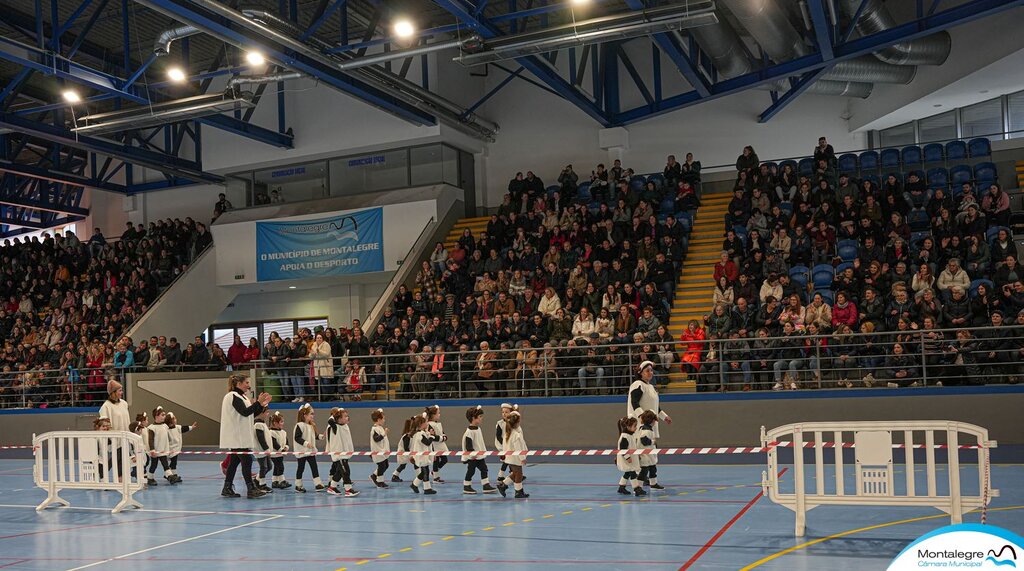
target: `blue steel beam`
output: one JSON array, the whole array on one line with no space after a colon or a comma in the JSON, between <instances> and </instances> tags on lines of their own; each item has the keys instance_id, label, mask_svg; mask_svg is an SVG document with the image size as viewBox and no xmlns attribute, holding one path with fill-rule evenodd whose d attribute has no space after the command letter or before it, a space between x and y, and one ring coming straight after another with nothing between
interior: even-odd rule
<instances>
[{"instance_id":1,"label":"blue steel beam","mask_svg":"<svg viewBox=\"0 0 1024 571\"><path fill-rule=\"evenodd\" d=\"M8 113L0 113L0 127L6 127L24 134L68 146L87 150L159 171L184 178L188 178L198 182L219 183L224 182L224 177L204 172L199 163L117 142L78 134L58 126L41 123Z\"/></svg>"},{"instance_id":2,"label":"blue steel beam","mask_svg":"<svg viewBox=\"0 0 1024 571\"><path fill-rule=\"evenodd\" d=\"M832 27L825 12L823 1L833 1L831 0L808 0L807 4L810 14L817 44L824 60L830 60L834 57L833 46Z\"/></svg>"},{"instance_id":3,"label":"blue steel beam","mask_svg":"<svg viewBox=\"0 0 1024 571\"><path fill-rule=\"evenodd\" d=\"M33 230L45 230L85 219L80 216L69 216L58 219L53 219L47 222L37 222L30 219L25 219L16 217L9 215L0 215L0 224L12 227L18 227ZM10 234L4 234L9 236Z\"/></svg>"},{"instance_id":4,"label":"blue steel beam","mask_svg":"<svg viewBox=\"0 0 1024 571\"><path fill-rule=\"evenodd\" d=\"M694 105L704 100L712 100L746 90L762 84L805 74L818 69L874 52L897 43L924 37L965 23L997 14L1013 8L1024 6L1024 0L969 0L969 1L930 16L895 26L888 30L860 38L835 46L833 60L824 60L820 52L781 63L768 66L758 71L715 83L709 97L701 98L695 90L666 98L652 105L647 105L624 111L612 117L615 125L626 125Z\"/></svg>"},{"instance_id":5,"label":"blue steel beam","mask_svg":"<svg viewBox=\"0 0 1024 571\"><path fill-rule=\"evenodd\" d=\"M303 42L315 34L318 29L339 9L346 9L347 0L334 0L322 13L303 33L300 38Z\"/></svg>"},{"instance_id":6,"label":"blue steel beam","mask_svg":"<svg viewBox=\"0 0 1024 571\"><path fill-rule=\"evenodd\" d=\"M117 193L124 193L128 190L124 186L102 181L77 174L62 171L38 166L18 163L5 159L0 159L0 172L47 181L75 186L79 186Z\"/></svg>"},{"instance_id":7,"label":"blue steel beam","mask_svg":"<svg viewBox=\"0 0 1024 571\"><path fill-rule=\"evenodd\" d=\"M516 57L516 61L563 98L575 105L604 126L609 126L610 122L607 115L601 107L573 85L560 76L559 72L548 62L535 56ZM475 14L473 9L463 0L433 0L436 4L446 10L486 39L501 36L500 31L494 24Z\"/></svg>"},{"instance_id":8,"label":"blue steel beam","mask_svg":"<svg viewBox=\"0 0 1024 571\"><path fill-rule=\"evenodd\" d=\"M671 35L664 33L653 35L654 41L673 62L690 85L702 97L708 97L711 92L711 84L703 75L696 65L682 49ZM642 10L646 8L644 0L625 0L631 10Z\"/></svg>"},{"instance_id":9,"label":"blue steel beam","mask_svg":"<svg viewBox=\"0 0 1024 571\"><path fill-rule=\"evenodd\" d=\"M0 205L22 208L59 214L65 214L75 216L89 216L89 210L82 207L61 205L57 203L18 197L5 196L0 193Z\"/></svg>"},{"instance_id":10,"label":"blue steel beam","mask_svg":"<svg viewBox=\"0 0 1024 571\"><path fill-rule=\"evenodd\" d=\"M759 122L764 123L768 121L796 99L802 94L815 82L828 72L830 68L826 66L814 71L809 72L799 79L786 93L773 99L773 103L759 116Z\"/></svg>"},{"instance_id":11,"label":"blue steel beam","mask_svg":"<svg viewBox=\"0 0 1024 571\"><path fill-rule=\"evenodd\" d=\"M390 94L349 76L336 69L303 54L294 52L290 47L268 36L255 32L206 9L189 3L184 0L144 0L143 4L185 23L190 24L230 43L261 50L268 58L286 67L309 75L332 87L376 106L412 123L422 125L432 125L437 123L431 115L404 102Z\"/></svg>"}]
</instances>

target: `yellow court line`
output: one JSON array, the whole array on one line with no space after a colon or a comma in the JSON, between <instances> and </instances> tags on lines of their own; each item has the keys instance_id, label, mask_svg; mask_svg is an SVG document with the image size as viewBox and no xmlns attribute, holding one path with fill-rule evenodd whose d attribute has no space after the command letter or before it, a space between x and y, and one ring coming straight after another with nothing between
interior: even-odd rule
<instances>
[{"instance_id":1,"label":"yellow court line","mask_svg":"<svg viewBox=\"0 0 1024 571\"><path fill-rule=\"evenodd\" d=\"M584 507L586 508L582 508L581 511L589 511L593 509L594 508L588 507Z\"/></svg>"},{"instance_id":2,"label":"yellow court line","mask_svg":"<svg viewBox=\"0 0 1024 571\"><path fill-rule=\"evenodd\" d=\"M383 559L391 556L393 554L389 553L384 553L382 554L377 556L378 559Z\"/></svg>"},{"instance_id":3,"label":"yellow court line","mask_svg":"<svg viewBox=\"0 0 1024 571\"><path fill-rule=\"evenodd\" d=\"M502 524L504 528L505 527L516 525L516 522L508 522L504 524Z\"/></svg>"},{"instance_id":4,"label":"yellow court line","mask_svg":"<svg viewBox=\"0 0 1024 571\"><path fill-rule=\"evenodd\" d=\"M527 518L522 520L523 523L526 523L531 522L536 520L533 518Z\"/></svg>"},{"instance_id":5,"label":"yellow court line","mask_svg":"<svg viewBox=\"0 0 1024 571\"><path fill-rule=\"evenodd\" d=\"M363 565L369 562L370 560L365 559L357 562L356 561L356 565Z\"/></svg>"},{"instance_id":6,"label":"yellow court line","mask_svg":"<svg viewBox=\"0 0 1024 571\"><path fill-rule=\"evenodd\" d=\"M612 504L601 504L602 505L598 506L602 508L611 507Z\"/></svg>"},{"instance_id":7,"label":"yellow court line","mask_svg":"<svg viewBox=\"0 0 1024 571\"><path fill-rule=\"evenodd\" d=\"M569 515L573 513L573 511L569 510L568 511L564 511L563 510L562 515Z\"/></svg>"},{"instance_id":8,"label":"yellow court line","mask_svg":"<svg viewBox=\"0 0 1024 571\"><path fill-rule=\"evenodd\" d=\"M486 527L481 529L484 531L490 531L496 528L494 527Z\"/></svg>"},{"instance_id":9,"label":"yellow court line","mask_svg":"<svg viewBox=\"0 0 1024 571\"><path fill-rule=\"evenodd\" d=\"M451 540L455 538L455 536L447 536L445 537L441 537L442 541L447 541Z\"/></svg>"},{"instance_id":10,"label":"yellow court line","mask_svg":"<svg viewBox=\"0 0 1024 571\"><path fill-rule=\"evenodd\" d=\"M817 544L855 534L882 528L921 521L944 518L950 517L948 514L937 514L939 515L926 516L883 523L851 530L824 537L791 547L768 556L757 561L741 569L740 571L748 571L773 560L783 556L806 548ZM1011 507L993 508L988 509L989 512L1024 509L1024 506L1009 506ZM967 513L973 513L979 511L977 509Z\"/></svg>"},{"instance_id":11,"label":"yellow court line","mask_svg":"<svg viewBox=\"0 0 1024 571\"><path fill-rule=\"evenodd\" d=\"M543 519L549 519L555 517L553 514L550 514L542 516Z\"/></svg>"},{"instance_id":12,"label":"yellow court line","mask_svg":"<svg viewBox=\"0 0 1024 571\"><path fill-rule=\"evenodd\" d=\"M414 548L408 547L398 550L400 551L398 552L407 552L412 550Z\"/></svg>"},{"instance_id":13,"label":"yellow court line","mask_svg":"<svg viewBox=\"0 0 1024 571\"><path fill-rule=\"evenodd\" d=\"M434 542L432 541L428 541L420 544L420 546L424 546L422 547L428 546L434 544Z\"/></svg>"},{"instance_id":14,"label":"yellow court line","mask_svg":"<svg viewBox=\"0 0 1024 571\"><path fill-rule=\"evenodd\" d=\"M465 536L472 535L476 533L475 531L465 531L467 532L463 532L461 535Z\"/></svg>"}]
</instances>

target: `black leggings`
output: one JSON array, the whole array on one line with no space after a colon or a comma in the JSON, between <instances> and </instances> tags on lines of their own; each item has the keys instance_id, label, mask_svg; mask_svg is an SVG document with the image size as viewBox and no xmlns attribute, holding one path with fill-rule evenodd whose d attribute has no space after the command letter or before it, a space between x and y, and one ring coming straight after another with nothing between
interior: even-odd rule
<instances>
[{"instance_id":1,"label":"black leggings","mask_svg":"<svg viewBox=\"0 0 1024 571\"><path fill-rule=\"evenodd\" d=\"M308 464L310 468L311 475L315 478L319 478L319 471L315 456L299 457L296 472L296 479L301 481L304 471L304 467Z\"/></svg>"},{"instance_id":2,"label":"black leggings","mask_svg":"<svg viewBox=\"0 0 1024 571\"><path fill-rule=\"evenodd\" d=\"M251 449L230 449L235 454L229 454L229 461L226 474L225 483L226 487L232 485L237 469L241 464L243 478L248 488L253 485L251 470L252 472L252 467L253 457L251 453Z\"/></svg>"},{"instance_id":3,"label":"black leggings","mask_svg":"<svg viewBox=\"0 0 1024 571\"><path fill-rule=\"evenodd\" d=\"M177 454L175 455L170 457L169 460L169 468L172 470L176 470L177 468L178 455Z\"/></svg>"},{"instance_id":4,"label":"black leggings","mask_svg":"<svg viewBox=\"0 0 1024 571\"><path fill-rule=\"evenodd\" d=\"M400 463L397 467L395 471L395 474L401 473L406 467L406 466L410 464L407 463Z\"/></svg>"},{"instance_id":5,"label":"black leggings","mask_svg":"<svg viewBox=\"0 0 1024 571\"><path fill-rule=\"evenodd\" d=\"M284 457L274 457L270 459L273 465L273 476L284 476Z\"/></svg>"},{"instance_id":6,"label":"black leggings","mask_svg":"<svg viewBox=\"0 0 1024 571\"><path fill-rule=\"evenodd\" d=\"M383 477L385 473L389 466L389 460L386 458L380 462L376 463L377 468L375 473L378 478Z\"/></svg>"},{"instance_id":7,"label":"black leggings","mask_svg":"<svg viewBox=\"0 0 1024 571\"><path fill-rule=\"evenodd\" d=\"M259 467L259 477L262 481L271 470L271 459L266 456L261 455L257 458L257 462Z\"/></svg>"},{"instance_id":8,"label":"black leggings","mask_svg":"<svg viewBox=\"0 0 1024 571\"><path fill-rule=\"evenodd\" d=\"M466 462L467 471L466 472L465 481L471 482L476 471L479 470L481 480L484 480L488 478L488 469L484 459L471 459Z\"/></svg>"},{"instance_id":9,"label":"black leggings","mask_svg":"<svg viewBox=\"0 0 1024 571\"><path fill-rule=\"evenodd\" d=\"M169 464L167 456L158 456L156 457L151 457L150 459L148 471L150 475L155 474L157 468L158 462L160 466L161 465L165 473L169 468Z\"/></svg>"},{"instance_id":10,"label":"black leggings","mask_svg":"<svg viewBox=\"0 0 1024 571\"><path fill-rule=\"evenodd\" d=\"M421 481L426 482L430 482L430 466L423 466L419 468L419 472L418 477Z\"/></svg>"},{"instance_id":11,"label":"black leggings","mask_svg":"<svg viewBox=\"0 0 1024 571\"><path fill-rule=\"evenodd\" d=\"M433 471L436 473L448 463L448 458L445 456L436 456L433 461Z\"/></svg>"},{"instance_id":12,"label":"black leggings","mask_svg":"<svg viewBox=\"0 0 1024 571\"><path fill-rule=\"evenodd\" d=\"M623 478L627 480L636 480L638 476L637 472L633 471L628 471L623 474Z\"/></svg>"},{"instance_id":13,"label":"black leggings","mask_svg":"<svg viewBox=\"0 0 1024 571\"><path fill-rule=\"evenodd\" d=\"M330 474L332 482L336 483L342 480L345 485L352 485L349 463L347 459L343 459L341 460L333 461Z\"/></svg>"},{"instance_id":14,"label":"black leggings","mask_svg":"<svg viewBox=\"0 0 1024 571\"><path fill-rule=\"evenodd\" d=\"M642 466L639 476L640 480L646 480L657 477L657 465Z\"/></svg>"}]
</instances>

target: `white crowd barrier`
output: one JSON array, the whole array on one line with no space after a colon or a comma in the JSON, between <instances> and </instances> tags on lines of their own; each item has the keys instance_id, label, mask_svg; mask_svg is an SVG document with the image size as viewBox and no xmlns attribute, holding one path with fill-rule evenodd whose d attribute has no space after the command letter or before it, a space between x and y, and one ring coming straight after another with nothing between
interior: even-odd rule
<instances>
[{"instance_id":1,"label":"white crowd barrier","mask_svg":"<svg viewBox=\"0 0 1024 571\"><path fill-rule=\"evenodd\" d=\"M962 523L963 515L972 510L986 507L990 499L999 495L991 486L988 450L998 445L989 439L987 429L972 424L950 421L885 421L881 422L813 422L789 424L768 431L761 427L761 442L768 450L768 470L762 474L762 491L771 501L796 512L795 536L801 537L805 534L806 512L820 505L901 506L927 506L948 513L952 524ZM778 452L780 448L793 448L793 493L783 493L780 489ZM961 484L961 453L977 459L977 495L964 495ZM948 494L938 493L936 450L945 450L947 458L945 466L948 480ZM845 481L843 450L852 447L855 464L855 486L851 489ZM924 450L926 487L923 492L917 489L914 450ZM814 490L806 489L804 448L813 448ZM895 482L893 450L903 450L904 484L898 489ZM893 434L902 432L902 444L893 444ZM946 444L936 444L936 434L945 436ZM960 445L962 435L977 444ZM852 441L845 438L852 432Z\"/></svg>"},{"instance_id":2,"label":"white crowd barrier","mask_svg":"<svg viewBox=\"0 0 1024 571\"><path fill-rule=\"evenodd\" d=\"M59 495L61 490L68 489L121 491L121 499L111 511L116 514L126 507L142 508L142 504L132 496L144 487L146 457L141 436L124 431L110 432L88 431L55 431L33 436L34 466L33 473L35 485L48 493L47 497L35 510L40 511L55 503L66 507L71 504ZM136 478L130 475L131 467L136 467Z\"/></svg>"}]
</instances>

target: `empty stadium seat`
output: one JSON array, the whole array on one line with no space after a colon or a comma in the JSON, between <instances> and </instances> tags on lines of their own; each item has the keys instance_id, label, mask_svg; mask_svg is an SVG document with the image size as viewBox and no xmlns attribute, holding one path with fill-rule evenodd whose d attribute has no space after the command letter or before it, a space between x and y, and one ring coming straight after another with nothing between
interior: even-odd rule
<instances>
[{"instance_id":1,"label":"empty stadium seat","mask_svg":"<svg viewBox=\"0 0 1024 571\"><path fill-rule=\"evenodd\" d=\"M659 211L665 213L669 213L674 211L675 205L674 198L671 196L666 196L661 202L659 207Z\"/></svg>"},{"instance_id":2,"label":"empty stadium seat","mask_svg":"<svg viewBox=\"0 0 1024 571\"><path fill-rule=\"evenodd\" d=\"M916 145L912 145L903 148L901 152L902 158L902 162L904 166L917 165L923 163L922 148Z\"/></svg>"},{"instance_id":3,"label":"empty stadium seat","mask_svg":"<svg viewBox=\"0 0 1024 571\"><path fill-rule=\"evenodd\" d=\"M794 172L798 172L798 166L796 161L790 160L784 160L779 163L779 167L780 173L784 168L787 164Z\"/></svg>"},{"instance_id":4,"label":"empty stadium seat","mask_svg":"<svg viewBox=\"0 0 1024 571\"><path fill-rule=\"evenodd\" d=\"M838 157L838 165L840 173L845 173L849 174L856 173L858 169L858 164L857 155L852 153L847 153Z\"/></svg>"},{"instance_id":5,"label":"empty stadium seat","mask_svg":"<svg viewBox=\"0 0 1024 571\"><path fill-rule=\"evenodd\" d=\"M790 267L789 273L791 280L801 285L801 287L806 287L809 274L809 268L801 265Z\"/></svg>"},{"instance_id":6,"label":"empty stadium seat","mask_svg":"<svg viewBox=\"0 0 1024 571\"><path fill-rule=\"evenodd\" d=\"M793 211L793 202L785 201L778 204L780 211L787 213L787 215L792 215Z\"/></svg>"},{"instance_id":7,"label":"empty stadium seat","mask_svg":"<svg viewBox=\"0 0 1024 571\"><path fill-rule=\"evenodd\" d=\"M983 182L990 184L997 180L996 166L990 162L983 162L974 166L974 179L978 182L979 190L983 190L981 187Z\"/></svg>"},{"instance_id":8,"label":"empty stadium seat","mask_svg":"<svg viewBox=\"0 0 1024 571\"><path fill-rule=\"evenodd\" d=\"M964 183L969 182L974 178L970 166L966 165L956 165L950 169L948 173L950 180L956 191L960 189L958 187Z\"/></svg>"},{"instance_id":9,"label":"empty stadium seat","mask_svg":"<svg viewBox=\"0 0 1024 571\"><path fill-rule=\"evenodd\" d=\"M845 262L852 262L857 256L859 249L859 245L857 240L840 240L837 244L837 255Z\"/></svg>"},{"instance_id":10,"label":"empty stadium seat","mask_svg":"<svg viewBox=\"0 0 1024 571\"><path fill-rule=\"evenodd\" d=\"M663 175L658 173L650 175L647 179L647 182L653 182L658 189L661 190L665 188L666 181Z\"/></svg>"},{"instance_id":11,"label":"empty stadium seat","mask_svg":"<svg viewBox=\"0 0 1024 571\"><path fill-rule=\"evenodd\" d=\"M945 159L945 154L943 145L939 143L931 143L923 146L923 159L925 163L943 162Z\"/></svg>"},{"instance_id":12,"label":"empty stadium seat","mask_svg":"<svg viewBox=\"0 0 1024 571\"><path fill-rule=\"evenodd\" d=\"M830 287L835 275L833 266L829 264L818 264L813 267L811 271L811 278L814 285L815 289L826 288Z\"/></svg>"},{"instance_id":13,"label":"empty stadium seat","mask_svg":"<svg viewBox=\"0 0 1024 571\"><path fill-rule=\"evenodd\" d=\"M948 161L963 160L967 158L967 144L963 141L957 140L955 141L951 141L946 144L946 160Z\"/></svg>"},{"instance_id":14,"label":"empty stadium seat","mask_svg":"<svg viewBox=\"0 0 1024 571\"><path fill-rule=\"evenodd\" d=\"M861 172L877 172L879 169L879 154L875 151L865 151L859 155L859 163Z\"/></svg>"},{"instance_id":15,"label":"empty stadium seat","mask_svg":"<svg viewBox=\"0 0 1024 571\"><path fill-rule=\"evenodd\" d=\"M915 232L928 230L930 221L927 212L922 208L915 208L908 213L907 222L911 230Z\"/></svg>"},{"instance_id":16,"label":"empty stadium seat","mask_svg":"<svg viewBox=\"0 0 1024 571\"><path fill-rule=\"evenodd\" d=\"M820 294L825 302L831 305L834 303L834 295L832 291L828 289L816 289L814 294Z\"/></svg>"},{"instance_id":17,"label":"empty stadium seat","mask_svg":"<svg viewBox=\"0 0 1024 571\"><path fill-rule=\"evenodd\" d=\"M992 226L987 229L986 234L986 241L990 243L995 239L998 234L999 230L1006 230L1012 238L1012 233L1009 227L1003 226Z\"/></svg>"},{"instance_id":18,"label":"empty stadium seat","mask_svg":"<svg viewBox=\"0 0 1024 571\"><path fill-rule=\"evenodd\" d=\"M549 185L546 190L547 193L549 197L553 195L556 192L560 191L560 186L556 185Z\"/></svg>"},{"instance_id":19,"label":"empty stadium seat","mask_svg":"<svg viewBox=\"0 0 1024 571\"><path fill-rule=\"evenodd\" d=\"M971 158L986 157L991 155L991 148L989 139L985 138L976 138L968 141L968 151Z\"/></svg>"},{"instance_id":20,"label":"empty stadium seat","mask_svg":"<svg viewBox=\"0 0 1024 571\"><path fill-rule=\"evenodd\" d=\"M893 148L882 149L879 155L880 159L880 165L882 169L891 168L898 168L900 165L900 150Z\"/></svg>"},{"instance_id":21,"label":"empty stadium seat","mask_svg":"<svg viewBox=\"0 0 1024 571\"><path fill-rule=\"evenodd\" d=\"M940 187L944 188L948 186L949 182L949 174L947 169L941 167L929 169L927 172L927 185L930 187Z\"/></svg>"},{"instance_id":22,"label":"empty stadium seat","mask_svg":"<svg viewBox=\"0 0 1024 571\"><path fill-rule=\"evenodd\" d=\"M805 175L809 176L814 173L815 167L816 166L814 160L811 158L803 158L798 163L798 174Z\"/></svg>"}]
</instances>

